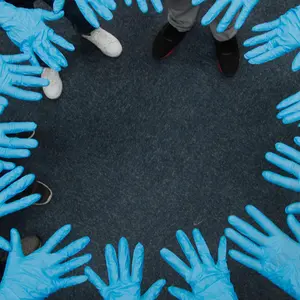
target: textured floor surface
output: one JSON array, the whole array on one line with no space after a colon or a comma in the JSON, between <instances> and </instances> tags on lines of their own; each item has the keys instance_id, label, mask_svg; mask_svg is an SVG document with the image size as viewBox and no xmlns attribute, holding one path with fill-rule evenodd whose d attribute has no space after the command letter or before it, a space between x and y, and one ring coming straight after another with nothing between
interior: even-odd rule
<instances>
[{"instance_id":1,"label":"textured floor surface","mask_svg":"<svg viewBox=\"0 0 300 300\"><path fill-rule=\"evenodd\" d=\"M287 231L285 209L286 205L299 199L299 195L277 188L262 180L261 171L270 167L264 159L265 152L274 149L275 142L282 141L292 145L292 138L298 134L297 126L284 126L276 120L276 105L281 99L298 91L299 74L291 73L291 63L295 53L262 66L251 66L243 59L236 78L226 79L219 74L216 64L213 43L208 29L197 25L171 58L159 64L151 58L151 49L154 36L166 20L166 15L158 15L152 12L145 16L135 8L127 8L121 3L113 21L102 25L119 38L124 48L123 55L117 59L107 58L94 48L82 43L66 19L59 22L53 27L76 45L77 51L67 55L70 67L62 73L64 92L59 101L44 100L39 103L22 103L13 99L3 117L3 121L35 121L39 125L37 135L40 145L27 160L20 161L53 189L54 197L47 207L34 207L1 219L1 234L7 236L11 227L19 228L24 236L36 232L45 240L59 227L68 223L74 225L69 241L87 234L93 240L87 250L93 254L92 267L106 278L104 255L103 249L106 243L116 244L121 236L127 236L132 247L139 241L145 246L145 265L143 289L159 278L167 278L169 284L185 286L183 280L160 259L159 250L164 246L180 253L175 237L176 229L183 229L190 235L194 227L200 228L213 254L216 255L218 240L227 224L227 215L236 214L247 219L244 209L245 204L253 203ZM236 291L240 299L289 299L286 295L262 277L229 259L229 264ZM263 0L239 34L240 43L251 35L250 27L265 20L272 20L298 3L293 0L288 2ZM95 289L87 283L58 293L49 299L98 299ZM7 54L17 52L2 33L0 51ZM172 299L165 290L160 299Z\"/></svg>"}]
</instances>

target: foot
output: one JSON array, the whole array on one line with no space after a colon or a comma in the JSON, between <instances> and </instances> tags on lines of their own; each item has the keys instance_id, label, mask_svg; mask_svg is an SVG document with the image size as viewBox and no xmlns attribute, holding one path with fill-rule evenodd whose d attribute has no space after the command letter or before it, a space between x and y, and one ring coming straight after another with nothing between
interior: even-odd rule
<instances>
[{"instance_id":1,"label":"foot","mask_svg":"<svg viewBox=\"0 0 300 300\"><path fill-rule=\"evenodd\" d=\"M122 52L122 46L118 39L111 34L100 27L100 28L96 29L89 34L91 35L83 35L83 37L94 44L101 52L107 56L112 57L119 57Z\"/></svg>"},{"instance_id":2,"label":"foot","mask_svg":"<svg viewBox=\"0 0 300 300\"><path fill-rule=\"evenodd\" d=\"M156 37L153 44L152 54L154 58L159 60L167 57L170 55L183 39L186 34L186 32L180 32L170 24L168 23L163 26L163 27L159 32Z\"/></svg>"},{"instance_id":3,"label":"foot","mask_svg":"<svg viewBox=\"0 0 300 300\"><path fill-rule=\"evenodd\" d=\"M62 81L58 72L52 69L48 68L44 68L43 72L41 76L43 78L49 79L50 83L48 86L42 88L46 97L52 100L58 99L61 95L62 94L63 86Z\"/></svg>"},{"instance_id":4,"label":"foot","mask_svg":"<svg viewBox=\"0 0 300 300\"><path fill-rule=\"evenodd\" d=\"M216 40L215 39L216 49L216 53L218 61L219 68L222 73L227 77L233 77L236 73L239 67L240 55L238 43L236 37L234 37L228 41L220 42Z\"/></svg>"}]
</instances>

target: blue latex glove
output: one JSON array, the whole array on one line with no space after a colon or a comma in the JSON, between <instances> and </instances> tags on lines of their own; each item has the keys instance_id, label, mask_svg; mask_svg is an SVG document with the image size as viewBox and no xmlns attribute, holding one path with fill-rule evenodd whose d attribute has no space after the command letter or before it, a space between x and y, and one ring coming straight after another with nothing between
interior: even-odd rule
<instances>
[{"instance_id":1,"label":"blue latex glove","mask_svg":"<svg viewBox=\"0 0 300 300\"><path fill-rule=\"evenodd\" d=\"M85 273L90 281L96 288L104 299L115 300L139 300L137 299L146 300L151 300L157 298L165 284L165 280L159 280L151 286L145 294L141 296L141 286L143 273L144 255L144 248L140 243L135 247L133 255L132 266L130 266L130 254L128 242L125 238L121 238L119 242L118 251L119 256L118 259L114 247L110 244L105 247L105 255L109 282L108 286L91 268L87 267L85 269Z\"/></svg>"},{"instance_id":2,"label":"blue latex glove","mask_svg":"<svg viewBox=\"0 0 300 300\"><path fill-rule=\"evenodd\" d=\"M42 94L25 90L18 87L41 87L46 86L50 83L47 79L39 78L43 70L42 68L37 66L32 66L20 65L18 64L26 61L31 57L28 55L21 54L17 55L0 55L0 94L6 95L17 99L31 101L36 101L42 99ZM6 98L0 96L0 115L8 104Z\"/></svg>"},{"instance_id":3,"label":"blue latex glove","mask_svg":"<svg viewBox=\"0 0 300 300\"><path fill-rule=\"evenodd\" d=\"M26 175L18 179L22 174L25 168L21 167L16 167L15 169L7 173L0 178L0 217L10 214L28 207L40 200L40 194L33 194L25 197L19 200L11 201L14 197L25 190L34 182L35 178L33 174Z\"/></svg>"},{"instance_id":4,"label":"blue latex glove","mask_svg":"<svg viewBox=\"0 0 300 300\"><path fill-rule=\"evenodd\" d=\"M243 25L253 9L257 4L260 0L216 0L214 4L204 16L201 21L201 24L205 26L211 23L230 5L221 21L220 22L217 27L217 32L224 32L233 21L235 17L239 14L234 26L236 30L240 29ZM204 0L192 0L192 5L198 5L206 1Z\"/></svg>"},{"instance_id":5,"label":"blue latex glove","mask_svg":"<svg viewBox=\"0 0 300 300\"><path fill-rule=\"evenodd\" d=\"M0 123L0 158L9 159L22 158L29 157L31 153L29 149L36 148L38 144L37 140L33 139L24 138L10 137L8 135L20 133L25 132L30 132L35 130L37 126L34 122L12 122L10 123ZM5 170L10 170L14 168L15 164L10 162L2 161L0 159L0 162Z\"/></svg>"},{"instance_id":6,"label":"blue latex glove","mask_svg":"<svg viewBox=\"0 0 300 300\"><path fill-rule=\"evenodd\" d=\"M249 268L253 269L268 279L291 296L297 299L300 299L300 275L299 271L300 267L300 243L296 242L283 232L269 219L261 212L253 206L250 205L245 207L247 212L262 229L263 233L254 227L236 216L229 216L228 221L236 230L226 228L225 235L245 251L247 255L239 251L233 250L229 250L229 255L235 260ZM300 224L293 215L288 215L287 222L289 227L299 241L300 239Z\"/></svg>"},{"instance_id":7,"label":"blue latex glove","mask_svg":"<svg viewBox=\"0 0 300 300\"><path fill-rule=\"evenodd\" d=\"M45 21L54 21L63 17L64 13L62 12L58 14L48 11L40 9L31 9L17 8L14 6L5 2L0 2L0 25L6 32L11 41L20 48L21 52L29 55L31 64L36 66L40 65L34 54L35 53L51 68L59 72L62 67L67 67L68 65L66 58L64 56L53 44L55 44L69 51L74 51L74 46L57 34L45 24Z\"/></svg>"},{"instance_id":8,"label":"blue latex glove","mask_svg":"<svg viewBox=\"0 0 300 300\"><path fill-rule=\"evenodd\" d=\"M274 21L255 26L252 30L255 32L264 32L263 34L249 39L244 42L245 47L261 45L245 54L245 58L249 61L250 64L261 64L275 59L298 48L300 45L300 5L295 8L291 9L286 13ZM300 55L298 54L294 60L292 66L292 71L298 71L300 68Z\"/></svg>"},{"instance_id":9,"label":"blue latex glove","mask_svg":"<svg viewBox=\"0 0 300 300\"><path fill-rule=\"evenodd\" d=\"M148 9L147 0L136 0L137 2L138 8L139 8L141 12L146 13L148 12ZM161 0L151 0L151 2L156 12L161 13L163 10L163 6ZM132 0L124 0L124 1L127 6L131 6L132 4Z\"/></svg>"},{"instance_id":10,"label":"blue latex glove","mask_svg":"<svg viewBox=\"0 0 300 300\"><path fill-rule=\"evenodd\" d=\"M114 0L75 0L76 3L78 7L82 14L85 18L93 27L98 28L100 27L96 14L95 15L94 10L96 11L98 15L105 19L107 21L111 20L113 17L113 15L110 10L115 10L116 8L116 4ZM65 0L55 0L53 6L53 10L55 13L59 13L63 8L65 3Z\"/></svg>"},{"instance_id":11,"label":"blue latex glove","mask_svg":"<svg viewBox=\"0 0 300 300\"><path fill-rule=\"evenodd\" d=\"M286 207L285 212L288 214L300 214L300 202L296 202L298 203L294 203Z\"/></svg>"},{"instance_id":12,"label":"blue latex glove","mask_svg":"<svg viewBox=\"0 0 300 300\"><path fill-rule=\"evenodd\" d=\"M287 158L282 157L274 153L270 152L266 153L265 157L267 161L281 169L286 172L294 176L295 178L286 177L270 171L264 171L262 174L265 179L271 183L300 193L300 152L291 147L286 145L282 143L276 143L275 147L277 151L286 156ZM300 146L300 138L296 137L294 140L297 145Z\"/></svg>"},{"instance_id":13,"label":"blue latex glove","mask_svg":"<svg viewBox=\"0 0 300 300\"><path fill-rule=\"evenodd\" d=\"M66 225L60 229L46 242L44 246L27 256L23 254L20 235L16 229L11 229L11 252L9 253L4 274L0 286L0 298L6 300L19 300L24 299L28 300L45 299L51 294L61 289L81 284L87 280L86 276L61 277L87 263L91 258L90 254L83 255L79 257L68 260L86 247L90 240L87 236L71 243L62 249L55 252L53 251L63 239L71 232L71 225Z\"/></svg>"},{"instance_id":14,"label":"blue latex glove","mask_svg":"<svg viewBox=\"0 0 300 300\"><path fill-rule=\"evenodd\" d=\"M190 265L190 267L172 252L165 248L161 250L161 256L174 270L182 276L191 287L192 292L176 287L171 287L167 290L176 298L185 300L210 299L222 299L226 300L233 299L237 299L234 289L230 280L230 273L227 266L226 255L226 238L221 236L218 252L218 263L215 264L205 241L198 229L193 229L193 235L197 250L196 251L186 234L182 230L177 231L176 235L178 242Z\"/></svg>"},{"instance_id":15,"label":"blue latex glove","mask_svg":"<svg viewBox=\"0 0 300 300\"><path fill-rule=\"evenodd\" d=\"M297 93L285 99L278 104L276 108L280 110L281 110L277 115L278 119L282 120L283 124L289 124L300 121L300 92ZM300 127L300 124L297 126Z\"/></svg>"}]
</instances>

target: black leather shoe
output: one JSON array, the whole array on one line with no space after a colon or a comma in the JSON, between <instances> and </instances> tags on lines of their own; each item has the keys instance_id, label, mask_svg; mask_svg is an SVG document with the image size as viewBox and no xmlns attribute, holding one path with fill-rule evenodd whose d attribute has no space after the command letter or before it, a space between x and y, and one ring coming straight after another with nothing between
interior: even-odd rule
<instances>
[{"instance_id":1,"label":"black leather shoe","mask_svg":"<svg viewBox=\"0 0 300 300\"><path fill-rule=\"evenodd\" d=\"M159 32L156 37L154 41L152 50L152 54L154 58L159 60L167 57L173 52L176 47L182 40L186 34L186 32L180 32L170 24L168 23L163 26L163 27Z\"/></svg>"},{"instance_id":2,"label":"black leather shoe","mask_svg":"<svg viewBox=\"0 0 300 300\"><path fill-rule=\"evenodd\" d=\"M215 39L216 49L216 53L218 61L219 68L221 72L222 73L227 77L233 77L236 73L239 67L240 55L238 43L236 37L234 37L228 41L220 42L216 40Z\"/></svg>"}]
</instances>

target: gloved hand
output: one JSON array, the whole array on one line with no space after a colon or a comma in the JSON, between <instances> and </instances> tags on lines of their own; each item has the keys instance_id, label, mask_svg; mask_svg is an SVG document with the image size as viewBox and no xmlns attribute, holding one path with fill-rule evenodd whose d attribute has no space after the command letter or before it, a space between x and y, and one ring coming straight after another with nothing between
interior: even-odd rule
<instances>
[{"instance_id":1,"label":"gloved hand","mask_svg":"<svg viewBox=\"0 0 300 300\"><path fill-rule=\"evenodd\" d=\"M226 228L225 235L245 251L248 255L236 250L230 250L229 255L235 260L249 268L253 269L268 279L291 296L297 299L300 299L300 275L299 271L300 267L300 243L296 242L283 232L269 219L261 212L252 205L246 206L246 211L261 228L264 232L259 231L254 227L236 216L230 216L228 219L229 223L237 230ZM293 215L288 215L287 222L289 227L300 242L300 224Z\"/></svg>"},{"instance_id":2,"label":"gloved hand","mask_svg":"<svg viewBox=\"0 0 300 300\"><path fill-rule=\"evenodd\" d=\"M21 100L34 101L40 100L43 96L39 93L23 90L15 86L34 87L40 87L47 86L50 82L46 79L40 78L39 76L35 76L41 74L43 70L41 67L36 66L32 66L18 65L20 63L27 61L30 57L29 55L22 54L18 55L0 55L0 94L7 95ZM0 115L8 104L6 98L0 96Z\"/></svg>"},{"instance_id":3,"label":"gloved hand","mask_svg":"<svg viewBox=\"0 0 300 300\"><path fill-rule=\"evenodd\" d=\"M300 92L297 93L285 99L278 104L276 108L280 110L281 110L277 115L278 119L282 120L283 124L290 124L295 122L300 121ZM300 127L300 124L297 126Z\"/></svg>"},{"instance_id":4,"label":"gloved hand","mask_svg":"<svg viewBox=\"0 0 300 300\"><path fill-rule=\"evenodd\" d=\"M0 25L6 32L11 41L20 48L21 52L29 55L31 64L36 66L40 65L34 54L35 53L51 68L59 72L62 67L67 67L68 65L67 61L63 54L51 43L53 43L69 51L74 51L74 46L57 34L45 24L45 21L54 21L63 17L64 13L62 12L58 14L48 11L40 9L31 9L17 8L14 6L3 1L4 2L0 2Z\"/></svg>"},{"instance_id":5,"label":"gloved hand","mask_svg":"<svg viewBox=\"0 0 300 300\"><path fill-rule=\"evenodd\" d=\"M24 176L18 179L22 174L25 168L22 167L16 167L15 169L4 175L0 178L0 217L10 214L28 207L40 200L40 194L33 194L18 200L11 202L14 197L28 188L35 180L35 175L31 174ZM11 203L5 203L10 202Z\"/></svg>"},{"instance_id":6,"label":"gloved hand","mask_svg":"<svg viewBox=\"0 0 300 300\"><path fill-rule=\"evenodd\" d=\"M144 254L144 248L140 243L135 247L133 255L132 266L130 266L130 254L128 242L125 238L121 238L119 242L118 251L118 259L114 247L110 244L105 247L105 255L109 282L108 286L91 268L87 267L85 269L85 274L87 275L88 279L96 288L104 299L115 300L119 299L134 300L142 299L143 300L149 300L156 299L165 284L165 280L159 280L151 286L145 294L141 297L141 285L143 272Z\"/></svg>"},{"instance_id":7,"label":"gloved hand","mask_svg":"<svg viewBox=\"0 0 300 300\"><path fill-rule=\"evenodd\" d=\"M83 255L79 257L68 260L86 247L90 240L87 236L71 243L62 249L54 252L55 247L68 235L71 230L71 225L66 225L60 229L46 242L44 246L27 256L23 254L20 235L16 229L11 229L11 251L8 256L5 270L0 287L0 298L6 300L19 300L24 299L28 300L45 299L51 294L61 289L81 284L87 280L86 276L61 277L87 263L91 258L90 254Z\"/></svg>"},{"instance_id":8,"label":"gloved hand","mask_svg":"<svg viewBox=\"0 0 300 300\"><path fill-rule=\"evenodd\" d=\"M31 153L28 149L37 148L38 144L37 140L33 139L23 138L15 138L7 136L7 135L33 131L36 129L37 125L32 122L12 122L10 123L0 123L0 158L8 159L15 158L22 158L29 157ZM3 169L7 170L11 170L15 167L15 163L0 161L3 165Z\"/></svg>"},{"instance_id":9,"label":"gloved hand","mask_svg":"<svg viewBox=\"0 0 300 300\"><path fill-rule=\"evenodd\" d=\"M148 12L148 9L147 0L136 0L137 2L137 4L141 12L146 13ZM161 13L163 10L163 6L161 0L151 0L151 2L156 12ZM132 0L124 0L124 1L127 6L131 6L132 4Z\"/></svg>"},{"instance_id":10,"label":"gloved hand","mask_svg":"<svg viewBox=\"0 0 300 300\"><path fill-rule=\"evenodd\" d=\"M291 9L286 13L274 21L265 23L256 26L251 29L255 32L266 32L258 36L249 39L244 42L244 46L248 47L263 44L245 54L245 58L249 61L250 64L261 64L275 59L298 48L300 45L300 5L295 8ZM294 60L292 66L292 71L298 71L300 68L300 55L298 54Z\"/></svg>"},{"instance_id":11,"label":"gloved hand","mask_svg":"<svg viewBox=\"0 0 300 300\"><path fill-rule=\"evenodd\" d=\"M274 153L270 152L266 153L265 157L267 161L285 171L296 177L296 179L280 175L276 173L269 171L264 171L262 174L265 179L271 183L300 193L300 152L291 147L286 145L282 143L276 143L275 147L277 151L281 153L288 158L284 158ZM293 139L297 145L300 146L300 136Z\"/></svg>"},{"instance_id":12,"label":"gloved hand","mask_svg":"<svg viewBox=\"0 0 300 300\"><path fill-rule=\"evenodd\" d=\"M286 207L285 212L288 214L300 214L300 202L295 203L291 204L290 205Z\"/></svg>"},{"instance_id":13,"label":"gloved hand","mask_svg":"<svg viewBox=\"0 0 300 300\"><path fill-rule=\"evenodd\" d=\"M230 280L230 273L227 266L226 255L226 238L221 236L218 252L218 263L215 264L205 241L198 229L194 229L193 234L194 240L197 248L197 252L194 248L186 234L182 230L177 231L176 236L181 248L190 264L190 267L172 252L165 248L160 251L162 257L174 270L182 276L191 287L192 292L176 287L171 287L167 290L177 299L187 299L191 300L204 299L222 299L226 300L237 299L234 289Z\"/></svg>"},{"instance_id":14,"label":"gloved hand","mask_svg":"<svg viewBox=\"0 0 300 300\"><path fill-rule=\"evenodd\" d=\"M216 19L224 9L230 5L221 21L220 22L217 27L217 32L224 32L233 21L235 17L239 14L234 26L236 30L240 29L243 25L253 9L257 4L260 0L216 0L214 4L204 16L201 21L201 24L205 26L208 25ZM192 0L192 5L198 5L206 1L204 0Z\"/></svg>"},{"instance_id":15,"label":"gloved hand","mask_svg":"<svg viewBox=\"0 0 300 300\"><path fill-rule=\"evenodd\" d=\"M112 15L111 10L115 10L116 8L116 4L114 0L75 0L76 3L78 7L82 14L86 19L93 27L98 28L100 27L97 17L94 12L93 10L94 10L103 18L107 21L111 20L113 17L113 13ZM59 13L63 8L65 4L65 0L55 0L53 6L53 10L55 13Z\"/></svg>"}]
</instances>

